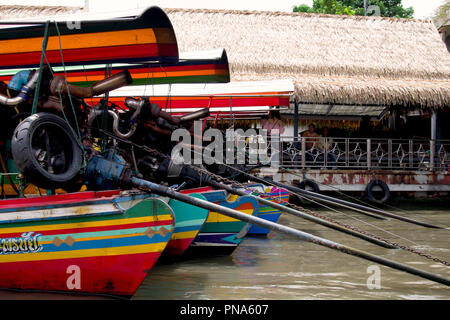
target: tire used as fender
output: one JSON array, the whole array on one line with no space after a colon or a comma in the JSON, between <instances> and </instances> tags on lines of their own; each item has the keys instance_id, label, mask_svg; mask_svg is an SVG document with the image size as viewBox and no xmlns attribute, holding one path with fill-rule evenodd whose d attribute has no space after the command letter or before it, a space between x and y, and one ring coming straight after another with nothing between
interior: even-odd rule
<instances>
[{"instance_id":1,"label":"tire used as fender","mask_svg":"<svg viewBox=\"0 0 450 320\"><path fill-rule=\"evenodd\" d=\"M320 193L320 190L318 184L314 182L315 181L308 179L306 179L299 183L298 188L316 193ZM297 199L301 202L306 204L310 204L312 202L303 197L297 196Z\"/></svg>"},{"instance_id":2,"label":"tire used as fender","mask_svg":"<svg viewBox=\"0 0 450 320\"><path fill-rule=\"evenodd\" d=\"M27 181L39 187L49 189L55 189L63 187L68 183L71 183L75 177L79 174L82 164L83 152L79 146L76 139L73 135L72 130L68 123L63 119L55 114L47 113L38 113L30 116L23 120L15 129L11 142L11 149L14 160L19 170L24 176ZM52 173L43 168L33 153L32 145L34 142L33 137L37 129L42 129L43 126L50 128L56 133L50 142L54 144L53 147L58 146L61 155L63 155L64 165L60 172ZM48 138L48 128L46 132Z\"/></svg>"},{"instance_id":3,"label":"tire used as fender","mask_svg":"<svg viewBox=\"0 0 450 320\"><path fill-rule=\"evenodd\" d=\"M312 190L309 191L316 193L320 193L320 190L318 184L314 182L315 181L309 179L305 179L299 184L298 188L305 190L306 190L307 187Z\"/></svg>"},{"instance_id":4,"label":"tire used as fender","mask_svg":"<svg viewBox=\"0 0 450 320\"><path fill-rule=\"evenodd\" d=\"M377 203L383 203L387 202L390 198L390 191L388 186L384 181L377 179L372 179L368 184L365 189L365 194L366 198L372 202ZM374 195L374 187L375 187L378 186L382 189L383 195L382 199L377 199Z\"/></svg>"}]
</instances>

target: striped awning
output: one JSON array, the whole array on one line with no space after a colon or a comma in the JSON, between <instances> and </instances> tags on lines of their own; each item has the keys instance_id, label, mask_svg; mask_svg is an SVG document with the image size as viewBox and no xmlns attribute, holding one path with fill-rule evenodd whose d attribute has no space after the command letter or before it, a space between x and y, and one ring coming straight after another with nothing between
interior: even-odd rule
<instances>
[{"instance_id":1,"label":"striped awning","mask_svg":"<svg viewBox=\"0 0 450 320\"><path fill-rule=\"evenodd\" d=\"M186 84L161 85L147 86L128 86L117 89L109 93L109 101L114 103L123 107L123 102L126 97L145 97L149 98L151 102L159 104L162 109L176 115L180 115L206 108L210 108L211 118L228 118L230 115L238 117L252 117L266 114L271 110L287 109L290 105L290 100L294 90L294 86L291 80L275 80L271 81L232 82L228 83ZM98 102L100 98L92 99L92 103Z\"/></svg>"}]
</instances>

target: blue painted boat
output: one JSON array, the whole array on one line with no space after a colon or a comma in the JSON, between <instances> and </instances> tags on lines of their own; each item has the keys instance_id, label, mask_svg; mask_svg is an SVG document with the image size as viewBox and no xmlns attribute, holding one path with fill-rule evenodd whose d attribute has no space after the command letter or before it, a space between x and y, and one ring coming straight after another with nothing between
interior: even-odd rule
<instances>
[{"instance_id":1,"label":"blue painted boat","mask_svg":"<svg viewBox=\"0 0 450 320\"><path fill-rule=\"evenodd\" d=\"M248 187L246 188L251 189L259 193L262 198L270 200L274 202L282 205L286 205L288 201L289 196L289 192L287 190L272 186L266 186L262 184L254 184L246 186ZM258 217L276 223L281 215L280 211L269 206L258 203L259 207L258 213L255 215ZM253 225L248 232L248 235L267 235L270 231L270 230L257 226Z\"/></svg>"},{"instance_id":2,"label":"blue painted boat","mask_svg":"<svg viewBox=\"0 0 450 320\"><path fill-rule=\"evenodd\" d=\"M251 225L239 220L220 214L216 212L210 211L206 221L189 249L191 253L200 254L230 254L237 248L250 229ZM254 215L258 214L259 206L256 200L248 196L232 196L227 199L226 192L222 190L214 190L210 188L199 188L189 190L181 191L187 194L195 192L204 196L206 200L220 205L226 207L234 209L247 214Z\"/></svg>"}]
</instances>

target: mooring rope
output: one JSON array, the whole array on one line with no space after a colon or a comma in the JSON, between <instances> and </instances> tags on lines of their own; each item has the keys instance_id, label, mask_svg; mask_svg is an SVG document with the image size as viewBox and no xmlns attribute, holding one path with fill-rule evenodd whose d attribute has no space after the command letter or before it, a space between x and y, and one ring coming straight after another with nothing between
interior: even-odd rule
<instances>
[{"instance_id":1,"label":"mooring rope","mask_svg":"<svg viewBox=\"0 0 450 320\"><path fill-rule=\"evenodd\" d=\"M62 102L63 100L62 95L60 91L58 91L60 107L65 120L68 123L70 123L64 110L64 108ZM53 78L55 76L53 70L44 50L43 49L42 54L43 58L46 62L49 67L49 70ZM74 115L75 120L76 122L77 121L76 117L75 109L72 102L72 97L71 97L69 89L68 90L68 96L72 106L72 111ZM81 143L80 139L74 139L78 142L77 143L82 150L84 150L84 149ZM77 137L77 135L74 129L69 125L70 128L74 137ZM81 135L80 131L78 127L78 123L77 122L78 136L79 138ZM60 51L61 57L62 59L62 54L61 41L60 42ZM64 69L65 71L65 66L63 60L62 60ZM37 98L35 97L34 101L37 101ZM65 80L66 82L66 86L67 84L67 80ZM55 23L56 25L56 20ZM58 33L59 35L59 30ZM38 84L39 86L39 81ZM34 113L36 112L31 112Z\"/></svg>"},{"instance_id":2,"label":"mooring rope","mask_svg":"<svg viewBox=\"0 0 450 320\"><path fill-rule=\"evenodd\" d=\"M32 105L32 109L31 113L33 114L36 113L39 94L41 81L42 77L42 72L44 60L44 56L46 60L46 58L45 54L48 42L48 34L50 22L48 19L45 24L44 35L44 36L41 48L41 56L39 70L38 78L34 94L34 99Z\"/></svg>"}]
</instances>

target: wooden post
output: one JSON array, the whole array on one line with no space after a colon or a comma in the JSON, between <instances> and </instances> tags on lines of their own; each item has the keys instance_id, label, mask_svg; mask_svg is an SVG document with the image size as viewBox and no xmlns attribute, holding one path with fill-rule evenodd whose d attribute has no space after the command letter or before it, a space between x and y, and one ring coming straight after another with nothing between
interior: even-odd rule
<instances>
[{"instance_id":1,"label":"wooden post","mask_svg":"<svg viewBox=\"0 0 450 320\"><path fill-rule=\"evenodd\" d=\"M431 135L430 146L430 171L434 171L435 167L435 160L436 146L437 126L437 114L436 110L432 110L431 121L431 132L430 137Z\"/></svg>"},{"instance_id":2,"label":"wooden post","mask_svg":"<svg viewBox=\"0 0 450 320\"><path fill-rule=\"evenodd\" d=\"M298 123L299 119L298 108L298 103L297 99L294 99L294 137L294 148L297 149L298 149Z\"/></svg>"},{"instance_id":3,"label":"wooden post","mask_svg":"<svg viewBox=\"0 0 450 320\"><path fill-rule=\"evenodd\" d=\"M304 169L306 164L306 146L305 137L302 137L301 140L301 150L302 160L301 158L302 169Z\"/></svg>"},{"instance_id":4,"label":"wooden post","mask_svg":"<svg viewBox=\"0 0 450 320\"><path fill-rule=\"evenodd\" d=\"M435 162L434 164L435 158L435 149L436 149L435 145L436 141L434 140L430 140L430 163L429 161L430 167L430 171L434 171L435 169Z\"/></svg>"},{"instance_id":5,"label":"wooden post","mask_svg":"<svg viewBox=\"0 0 450 320\"><path fill-rule=\"evenodd\" d=\"M345 161L346 167L349 167L349 140L347 137L345 140Z\"/></svg>"},{"instance_id":6,"label":"wooden post","mask_svg":"<svg viewBox=\"0 0 450 320\"><path fill-rule=\"evenodd\" d=\"M411 140L409 140L409 169L412 169L414 165L413 158L414 152L413 145L413 141Z\"/></svg>"},{"instance_id":7,"label":"wooden post","mask_svg":"<svg viewBox=\"0 0 450 320\"><path fill-rule=\"evenodd\" d=\"M391 168L392 168L392 139L388 139L388 167Z\"/></svg>"}]
</instances>

